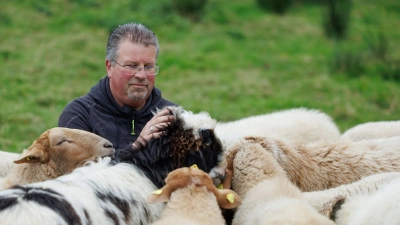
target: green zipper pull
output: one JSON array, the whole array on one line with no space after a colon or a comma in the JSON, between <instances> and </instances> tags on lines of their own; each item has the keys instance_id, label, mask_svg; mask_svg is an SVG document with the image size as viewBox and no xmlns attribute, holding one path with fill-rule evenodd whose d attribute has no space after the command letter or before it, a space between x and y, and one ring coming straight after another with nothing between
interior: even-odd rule
<instances>
[{"instance_id":1,"label":"green zipper pull","mask_svg":"<svg viewBox=\"0 0 400 225\"><path fill-rule=\"evenodd\" d=\"M132 120L132 130L131 135L135 135L134 128L134 120Z\"/></svg>"}]
</instances>

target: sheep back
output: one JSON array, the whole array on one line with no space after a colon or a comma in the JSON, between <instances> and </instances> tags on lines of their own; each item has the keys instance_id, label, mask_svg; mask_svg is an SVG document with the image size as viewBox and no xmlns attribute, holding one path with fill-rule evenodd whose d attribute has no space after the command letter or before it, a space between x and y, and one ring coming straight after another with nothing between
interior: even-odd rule
<instances>
[{"instance_id":1,"label":"sheep back","mask_svg":"<svg viewBox=\"0 0 400 225\"><path fill-rule=\"evenodd\" d=\"M153 183L149 180L136 168L132 165L124 163L113 165L110 164L110 158L98 159L99 163L90 163L86 166L78 168L71 173L52 180L47 181L15 186L9 189L0 192L0 219L1 223L6 225L65 224L94 224L98 225L125 224L137 225L148 224L154 221L158 216L163 206L159 204L149 205L146 201L146 197L156 188Z\"/></svg>"},{"instance_id":2,"label":"sheep back","mask_svg":"<svg viewBox=\"0 0 400 225\"><path fill-rule=\"evenodd\" d=\"M357 141L369 139L375 139L391 137L396 136L400 136L400 121L377 121L375 122L370 122L359 124L345 131L341 136L342 139L349 139L355 141Z\"/></svg>"}]
</instances>

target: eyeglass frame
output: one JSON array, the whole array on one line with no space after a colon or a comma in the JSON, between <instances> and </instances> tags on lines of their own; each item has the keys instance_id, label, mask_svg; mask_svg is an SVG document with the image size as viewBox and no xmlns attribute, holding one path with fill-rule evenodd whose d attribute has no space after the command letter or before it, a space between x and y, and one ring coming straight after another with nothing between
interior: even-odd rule
<instances>
[{"instance_id":1,"label":"eyeglass frame","mask_svg":"<svg viewBox=\"0 0 400 225\"><path fill-rule=\"evenodd\" d=\"M146 75L149 76L154 76L158 74L160 69L160 66L156 65L154 66L144 66L143 69ZM132 68L132 66L124 66L120 64L115 60L111 60L123 68L133 72L132 76L133 75L137 73L137 72L141 71L142 67L136 66L134 66L138 68ZM146 70L147 69L149 69L149 67L154 67L155 73L153 74L148 74Z\"/></svg>"}]
</instances>

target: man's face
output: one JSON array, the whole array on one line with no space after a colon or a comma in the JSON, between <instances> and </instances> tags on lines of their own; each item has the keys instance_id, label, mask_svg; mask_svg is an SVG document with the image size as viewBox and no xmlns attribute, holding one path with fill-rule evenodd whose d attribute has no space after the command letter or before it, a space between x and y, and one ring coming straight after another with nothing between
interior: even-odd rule
<instances>
[{"instance_id":1,"label":"man's face","mask_svg":"<svg viewBox=\"0 0 400 225\"><path fill-rule=\"evenodd\" d=\"M152 45L147 46L133 43L127 39L122 41L119 47L118 54L115 65L113 67L111 61L106 60L107 73L110 80L110 85L111 91L115 99L120 106L127 105L135 109L141 109L144 105L154 86L155 80L155 75L147 75L144 70L145 66L156 66L156 47ZM122 67L128 66L132 67L137 66L142 69L132 75L132 71Z\"/></svg>"}]
</instances>

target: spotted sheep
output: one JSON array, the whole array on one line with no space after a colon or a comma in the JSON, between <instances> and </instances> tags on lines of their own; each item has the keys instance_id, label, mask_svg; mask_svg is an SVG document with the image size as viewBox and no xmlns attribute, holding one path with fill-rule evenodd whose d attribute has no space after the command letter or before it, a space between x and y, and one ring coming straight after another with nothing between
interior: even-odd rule
<instances>
[{"instance_id":1,"label":"spotted sheep","mask_svg":"<svg viewBox=\"0 0 400 225\"><path fill-rule=\"evenodd\" d=\"M15 186L0 192L0 220L2 225L67 224L92 224L101 225L116 224L145 225L154 222L159 215L164 204L148 204L145 199L155 190L164 185L164 180L170 172L180 167L190 166L194 164L214 178L221 175L225 172L222 144L214 133L215 121L206 113L195 114L180 107L169 107L170 112L176 117L175 123L169 127L164 137L156 140L152 139L144 149L138 149L134 150L129 147L122 149L117 149L113 158L108 157L98 158L97 162L91 161L67 174L51 180Z\"/></svg>"}]
</instances>

